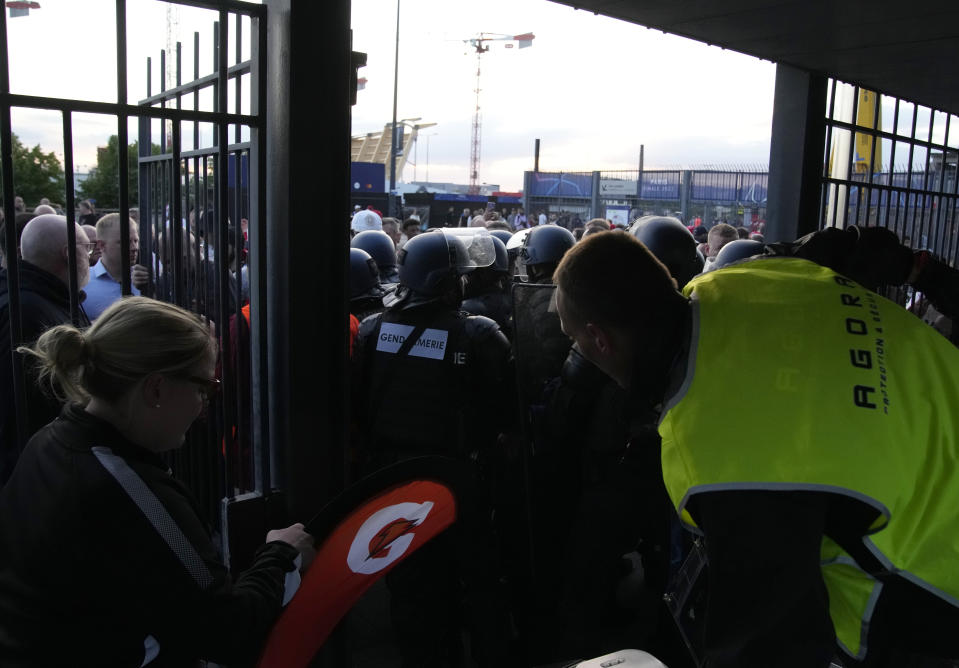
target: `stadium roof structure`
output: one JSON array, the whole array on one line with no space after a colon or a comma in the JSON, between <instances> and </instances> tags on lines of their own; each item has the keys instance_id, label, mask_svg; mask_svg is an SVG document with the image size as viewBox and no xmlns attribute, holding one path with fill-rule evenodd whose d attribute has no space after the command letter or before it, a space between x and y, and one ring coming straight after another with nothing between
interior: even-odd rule
<instances>
[{"instance_id":1,"label":"stadium roof structure","mask_svg":"<svg viewBox=\"0 0 959 668\"><path fill-rule=\"evenodd\" d=\"M392 123L386 123L382 131L353 136L351 140L351 162L365 162L389 165L390 153L390 147L393 141ZM419 130L436 125L435 123L411 124L404 122L397 122L397 137L399 144L396 161L396 175L401 175L414 144Z\"/></svg>"},{"instance_id":2,"label":"stadium roof structure","mask_svg":"<svg viewBox=\"0 0 959 668\"><path fill-rule=\"evenodd\" d=\"M953 0L874 0L870 2L844 2L840 0L671 0L554 0L562 4L646 26L775 62L813 72L959 115L959 70L950 54L959 53L959 4Z\"/></svg>"}]
</instances>

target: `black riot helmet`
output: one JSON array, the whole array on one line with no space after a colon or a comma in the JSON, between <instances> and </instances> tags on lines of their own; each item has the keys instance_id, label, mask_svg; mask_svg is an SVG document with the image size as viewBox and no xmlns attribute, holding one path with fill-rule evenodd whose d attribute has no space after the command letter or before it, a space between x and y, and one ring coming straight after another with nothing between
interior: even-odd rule
<instances>
[{"instance_id":1,"label":"black riot helmet","mask_svg":"<svg viewBox=\"0 0 959 668\"><path fill-rule=\"evenodd\" d=\"M672 276L677 282L680 289L704 269L702 255L697 252L697 243L691 232L676 218L661 216L645 216L636 220L628 231L645 245L667 268Z\"/></svg>"},{"instance_id":2,"label":"black riot helmet","mask_svg":"<svg viewBox=\"0 0 959 668\"><path fill-rule=\"evenodd\" d=\"M387 233L380 230L366 230L355 235L351 242L351 247L364 250L373 258L379 270L381 277L386 276L394 271L397 263L395 245Z\"/></svg>"},{"instance_id":3,"label":"black riot helmet","mask_svg":"<svg viewBox=\"0 0 959 668\"><path fill-rule=\"evenodd\" d=\"M350 278L351 300L376 297L382 297L384 292L380 286L379 271L375 261L367 252L359 248L350 248Z\"/></svg>"},{"instance_id":4,"label":"black riot helmet","mask_svg":"<svg viewBox=\"0 0 959 668\"><path fill-rule=\"evenodd\" d=\"M452 295L457 303L462 297L462 277L480 267L492 266L496 260L493 239L485 228L436 228L411 238L398 253L400 287L390 305L405 302L410 305L447 297Z\"/></svg>"},{"instance_id":5,"label":"black riot helmet","mask_svg":"<svg viewBox=\"0 0 959 668\"><path fill-rule=\"evenodd\" d=\"M549 282L556 267L567 251L575 245L576 241L574 236L569 230L554 224L547 224L534 227L530 229L520 253L520 257L532 282L542 283Z\"/></svg>"},{"instance_id":6,"label":"black riot helmet","mask_svg":"<svg viewBox=\"0 0 959 668\"><path fill-rule=\"evenodd\" d=\"M713 270L721 268L735 262L751 257L764 254L765 250L765 245L761 242L757 240L745 239L737 239L724 245L717 254L708 270Z\"/></svg>"}]
</instances>

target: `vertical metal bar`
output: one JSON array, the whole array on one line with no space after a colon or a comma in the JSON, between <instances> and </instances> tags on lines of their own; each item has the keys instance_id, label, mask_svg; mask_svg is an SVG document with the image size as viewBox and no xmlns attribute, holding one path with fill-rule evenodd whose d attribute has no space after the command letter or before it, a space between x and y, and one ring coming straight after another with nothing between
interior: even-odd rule
<instances>
[{"instance_id":1,"label":"vertical metal bar","mask_svg":"<svg viewBox=\"0 0 959 668\"><path fill-rule=\"evenodd\" d=\"M891 143L889 170L887 182L890 188L887 199L887 204L885 221L883 226L889 228L889 221L892 205L892 198L895 191L891 190L895 186L894 182L895 166L895 157L898 140L898 125L900 105L900 99L895 97L894 116L892 128L893 139ZM898 193L895 193L896 197L897 207L898 209Z\"/></svg>"},{"instance_id":2,"label":"vertical metal bar","mask_svg":"<svg viewBox=\"0 0 959 668\"><path fill-rule=\"evenodd\" d=\"M148 55L146 65L146 82L147 94L146 92L148 98L152 96L152 59Z\"/></svg>"},{"instance_id":3,"label":"vertical metal bar","mask_svg":"<svg viewBox=\"0 0 959 668\"><path fill-rule=\"evenodd\" d=\"M194 81L198 81L200 77L199 71L200 67L199 53L200 49L200 35L198 31L194 31L194 36ZM199 121L193 121L193 149L198 150L200 145L199 140ZM199 100L201 89L197 88L194 92L194 110L199 111Z\"/></svg>"},{"instance_id":4,"label":"vertical metal bar","mask_svg":"<svg viewBox=\"0 0 959 668\"><path fill-rule=\"evenodd\" d=\"M846 182L847 195L845 199L845 210L843 213L843 225L844 229L848 225L849 211L849 196L855 175L855 167L854 158L856 143L858 124L858 112L860 89L859 85L855 85L853 89L853 102L850 137L850 142L848 154L848 168ZM862 189L857 187L857 217L858 213L859 191Z\"/></svg>"},{"instance_id":5,"label":"vertical metal bar","mask_svg":"<svg viewBox=\"0 0 959 668\"><path fill-rule=\"evenodd\" d=\"M167 55L165 49L162 49L160 53L160 89L161 93L166 92L166 61ZM166 137L166 120L160 119L161 128L160 139L161 153L168 153ZM166 98L164 97L159 104L161 108L166 108Z\"/></svg>"},{"instance_id":6,"label":"vertical metal bar","mask_svg":"<svg viewBox=\"0 0 959 668\"><path fill-rule=\"evenodd\" d=\"M832 152L831 141L833 126L835 102L835 97L837 81L833 78L829 107L827 111L825 150L825 159L823 165L823 180L824 186L821 190L820 199L820 218L818 226L821 230L825 223L828 204L828 195L830 188L835 187L826 180L831 177L830 170L830 161Z\"/></svg>"},{"instance_id":7,"label":"vertical metal bar","mask_svg":"<svg viewBox=\"0 0 959 668\"><path fill-rule=\"evenodd\" d=\"M265 82L267 67L267 28L265 11L251 21L251 49L255 48L255 52L251 52L251 112L257 123L251 130L250 183L251 187L249 232L250 238L249 270L251 327L250 332L251 354L251 442L254 458L254 477L256 490L265 494L272 488L272 452L269 439L269 411L268 394L264 386L269 378L267 324L267 279L266 240L267 236L266 179L267 135L265 121L267 102L267 89Z\"/></svg>"},{"instance_id":8,"label":"vertical metal bar","mask_svg":"<svg viewBox=\"0 0 959 668\"><path fill-rule=\"evenodd\" d=\"M228 161L229 127L227 122L220 122L215 125L219 139L218 149L217 189L218 203L216 260L217 264L219 308L218 312L222 351L230 352L229 305L227 297L229 286L228 221L229 196L228 187ZM226 113L228 94L228 11L222 8L219 13L219 27L217 55L217 111ZM236 423L234 412L236 386L230 363L221 366L223 371L223 433L225 438L229 438ZM226 468L227 494L232 497L237 480L235 462L232 451L225 458Z\"/></svg>"},{"instance_id":9,"label":"vertical metal bar","mask_svg":"<svg viewBox=\"0 0 959 668\"><path fill-rule=\"evenodd\" d=\"M940 147L941 155L936 191L939 193L938 204L936 208L934 230L936 241L934 248L936 253L941 254L944 244L945 239L944 218L944 211L947 200L944 195L946 188L945 180L946 176L946 166L948 159L948 154L946 144L950 130L951 120L951 114L946 113L946 121L943 138L943 143Z\"/></svg>"},{"instance_id":10,"label":"vertical metal bar","mask_svg":"<svg viewBox=\"0 0 959 668\"><path fill-rule=\"evenodd\" d=\"M915 149L916 133L918 117L918 104L913 102L913 114L909 139L908 172L906 183L906 199L901 231L896 232L901 236L908 230L911 235L915 234L914 230L916 211L919 205L918 196L915 192L914 183L914 173L913 166L915 158Z\"/></svg>"},{"instance_id":11,"label":"vertical metal bar","mask_svg":"<svg viewBox=\"0 0 959 668\"><path fill-rule=\"evenodd\" d=\"M927 195L929 175L929 167L931 156L930 144L931 145L935 115L935 111L929 107L929 119L925 150L926 157L923 172L921 202L921 207L919 211L918 234L920 238L928 238L929 225L931 224L931 220L927 216L927 201L931 206L932 198Z\"/></svg>"},{"instance_id":12,"label":"vertical metal bar","mask_svg":"<svg viewBox=\"0 0 959 668\"><path fill-rule=\"evenodd\" d=\"M72 121L71 112L65 110L62 114L64 157L64 169L66 185L65 196L66 200L67 220L68 248L74 249L76 241L75 237L74 212L75 201L73 172ZM80 326L79 307L79 299L78 268L76 258L76 252L69 252L68 257L69 285L69 294L71 319L75 325ZM69 242L73 237L73 244Z\"/></svg>"},{"instance_id":13,"label":"vertical metal bar","mask_svg":"<svg viewBox=\"0 0 959 668\"><path fill-rule=\"evenodd\" d=\"M131 295L131 266L129 254L130 244L129 207L129 164L127 115L121 112L117 114L118 126L118 154L119 192L121 259L121 291L123 295ZM117 103L125 106L127 102L126 9L126 0L116 0L117 74Z\"/></svg>"},{"instance_id":14,"label":"vertical metal bar","mask_svg":"<svg viewBox=\"0 0 959 668\"><path fill-rule=\"evenodd\" d=\"M235 50L236 64L242 63L242 15L235 14L236 33L235 38ZM242 97L241 74L237 73L235 80L235 114L242 114L242 107L241 103ZM234 138L235 143L240 143L241 139L241 126L236 123ZM240 215L239 208L236 214L237 220Z\"/></svg>"},{"instance_id":15,"label":"vertical metal bar","mask_svg":"<svg viewBox=\"0 0 959 668\"><path fill-rule=\"evenodd\" d=\"M870 186L869 191L869 197L867 201L867 209L866 224L868 225L871 208L873 189L871 187L874 183L876 147L881 140L877 135L876 131L881 111L881 94L873 90L874 99L872 132L871 135L872 139L870 152L868 182ZM877 226L879 221L878 202L877 200L876 221ZM881 126L877 129L881 132Z\"/></svg>"}]
</instances>

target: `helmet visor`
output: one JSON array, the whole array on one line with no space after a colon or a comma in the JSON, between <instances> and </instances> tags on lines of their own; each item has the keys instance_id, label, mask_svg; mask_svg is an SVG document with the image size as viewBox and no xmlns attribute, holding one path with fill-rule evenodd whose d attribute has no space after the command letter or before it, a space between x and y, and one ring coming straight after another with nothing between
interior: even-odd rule
<instances>
[{"instance_id":1,"label":"helmet visor","mask_svg":"<svg viewBox=\"0 0 959 668\"><path fill-rule=\"evenodd\" d=\"M488 267L494 264L496 257L495 248L492 237L486 228L442 228L442 233L447 236L447 241L450 251L451 265L461 273L467 273L477 268Z\"/></svg>"}]
</instances>

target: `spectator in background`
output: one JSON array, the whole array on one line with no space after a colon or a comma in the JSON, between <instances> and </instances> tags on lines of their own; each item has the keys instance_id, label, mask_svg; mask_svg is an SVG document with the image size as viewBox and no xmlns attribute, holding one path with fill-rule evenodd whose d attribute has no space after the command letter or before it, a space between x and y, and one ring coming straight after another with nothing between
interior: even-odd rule
<instances>
[{"instance_id":1,"label":"spectator in background","mask_svg":"<svg viewBox=\"0 0 959 668\"><path fill-rule=\"evenodd\" d=\"M403 221L402 228L403 235L405 235L407 242L422 232L420 221L412 218L409 218Z\"/></svg>"},{"instance_id":2,"label":"spectator in background","mask_svg":"<svg viewBox=\"0 0 959 668\"><path fill-rule=\"evenodd\" d=\"M731 241L739 239L739 234L734 226L724 223L720 223L709 229L707 237L707 258L714 259L722 247Z\"/></svg>"},{"instance_id":3,"label":"spectator in background","mask_svg":"<svg viewBox=\"0 0 959 668\"><path fill-rule=\"evenodd\" d=\"M458 222L458 227L468 227L471 220L471 216L469 208L464 208Z\"/></svg>"},{"instance_id":4,"label":"spectator in background","mask_svg":"<svg viewBox=\"0 0 959 668\"><path fill-rule=\"evenodd\" d=\"M486 218L481 214L473 217L470 223L470 227L486 227Z\"/></svg>"},{"instance_id":5,"label":"spectator in background","mask_svg":"<svg viewBox=\"0 0 959 668\"><path fill-rule=\"evenodd\" d=\"M529 226L528 219L522 208L519 208L517 213L513 222L513 229L516 230L527 229Z\"/></svg>"},{"instance_id":6,"label":"spectator in background","mask_svg":"<svg viewBox=\"0 0 959 668\"><path fill-rule=\"evenodd\" d=\"M20 213L25 212L25 204L23 198L20 196L15 196L14 204L15 212Z\"/></svg>"},{"instance_id":7,"label":"spectator in background","mask_svg":"<svg viewBox=\"0 0 959 668\"><path fill-rule=\"evenodd\" d=\"M84 224L82 227L87 236L89 242L94 244L89 259L89 264L91 267L97 264L102 254L102 251L97 243L97 238L96 227L93 225L88 225Z\"/></svg>"},{"instance_id":8,"label":"spectator in background","mask_svg":"<svg viewBox=\"0 0 959 668\"><path fill-rule=\"evenodd\" d=\"M362 210L355 213L351 221L351 231L354 235L360 232L371 230L377 230L382 231L382 217L378 214L371 210Z\"/></svg>"},{"instance_id":9,"label":"spectator in background","mask_svg":"<svg viewBox=\"0 0 959 668\"><path fill-rule=\"evenodd\" d=\"M388 234L393 241L398 250L404 235L399 226L399 222L397 219L390 217L386 217L382 219L382 231Z\"/></svg>"},{"instance_id":10,"label":"spectator in background","mask_svg":"<svg viewBox=\"0 0 959 668\"><path fill-rule=\"evenodd\" d=\"M454 207L453 206L449 206L448 210L444 217L444 227L456 227L458 222Z\"/></svg>"},{"instance_id":11,"label":"spectator in background","mask_svg":"<svg viewBox=\"0 0 959 668\"><path fill-rule=\"evenodd\" d=\"M57 213L56 209L52 206L48 204L41 203L33 209L33 214L37 216L47 214L55 214Z\"/></svg>"},{"instance_id":12,"label":"spectator in background","mask_svg":"<svg viewBox=\"0 0 959 668\"><path fill-rule=\"evenodd\" d=\"M90 282L84 307L92 322L111 304L122 296L121 276L123 251L121 244L120 215L116 213L106 215L97 222L97 245L101 253L100 260L90 270ZM128 219L129 229L129 260L131 267L131 294L140 295L140 289L149 279L149 269L136 264L139 250L139 231L133 221Z\"/></svg>"},{"instance_id":13,"label":"spectator in background","mask_svg":"<svg viewBox=\"0 0 959 668\"><path fill-rule=\"evenodd\" d=\"M82 228L76 225L76 247L68 249L67 220L62 216L46 214L33 218L24 228L21 243L22 259L19 264L21 328L22 342L31 343L50 327L71 322L69 253L75 252L78 288L82 290L89 280L90 270L88 259L90 244ZM0 394L0 487L6 482L19 455L17 417L13 393L14 380L12 364L8 285L4 273L0 278L0 386L3 390ZM24 432L27 438L60 412L60 404L56 399L41 391L36 381L35 366L26 364L26 421ZM81 306L79 313L79 323L82 327L90 324Z\"/></svg>"},{"instance_id":14,"label":"spectator in background","mask_svg":"<svg viewBox=\"0 0 959 668\"><path fill-rule=\"evenodd\" d=\"M748 228L741 226L735 228L738 234L738 239L749 239L750 232Z\"/></svg>"},{"instance_id":15,"label":"spectator in background","mask_svg":"<svg viewBox=\"0 0 959 668\"><path fill-rule=\"evenodd\" d=\"M88 199L84 199L78 205L78 213L77 222L82 225L86 225L95 226L99 216L96 214L93 203Z\"/></svg>"}]
</instances>

